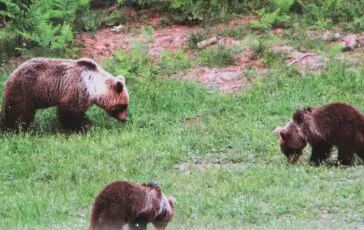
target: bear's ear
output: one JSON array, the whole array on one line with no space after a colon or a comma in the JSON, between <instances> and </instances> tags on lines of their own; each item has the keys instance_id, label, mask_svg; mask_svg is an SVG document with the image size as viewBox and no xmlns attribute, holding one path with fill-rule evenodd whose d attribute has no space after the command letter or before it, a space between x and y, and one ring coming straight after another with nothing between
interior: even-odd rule
<instances>
[{"instance_id":1,"label":"bear's ear","mask_svg":"<svg viewBox=\"0 0 364 230\"><path fill-rule=\"evenodd\" d=\"M297 124L301 124L304 120L304 111L300 110L298 110L294 113L293 118L293 119Z\"/></svg>"},{"instance_id":2,"label":"bear's ear","mask_svg":"<svg viewBox=\"0 0 364 230\"><path fill-rule=\"evenodd\" d=\"M283 128L280 132L280 142L285 142L289 139L290 133L289 129L284 128L284 130Z\"/></svg>"},{"instance_id":3,"label":"bear's ear","mask_svg":"<svg viewBox=\"0 0 364 230\"><path fill-rule=\"evenodd\" d=\"M274 130L274 134L278 136L279 137L280 137L280 133L282 129L281 127L276 127Z\"/></svg>"},{"instance_id":4,"label":"bear's ear","mask_svg":"<svg viewBox=\"0 0 364 230\"><path fill-rule=\"evenodd\" d=\"M97 63L91 59L83 58L81 60L80 58L77 62L77 65L85 67L93 71L95 71L97 68Z\"/></svg>"},{"instance_id":5,"label":"bear's ear","mask_svg":"<svg viewBox=\"0 0 364 230\"><path fill-rule=\"evenodd\" d=\"M117 81L114 86L115 91L119 94L123 91L124 86L122 82L121 81Z\"/></svg>"},{"instance_id":6,"label":"bear's ear","mask_svg":"<svg viewBox=\"0 0 364 230\"><path fill-rule=\"evenodd\" d=\"M176 198L172 196L168 196L168 200L169 204L173 207L175 202L176 202Z\"/></svg>"},{"instance_id":7,"label":"bear's ear","mask_svg":"<svg viewBox=\"0 0 364 230\"><path fill-rule=\"evenodd\" d=\"M312 113L313 108L311 107L306 107L304 110L305 112Z\"/></svg>"},{"instance_id":8,"label":"bear's ear","mask_svg":"<svg viewBox=\"0 0 364 230\"><path fill-rule=\"evenodd\" d=\"M116 78L120 81L121 81L125 84L126 81L124 76L120 75L119 74Z\"/></svg>"},{"instance_id":9,"label":"bear's ear","mask_svg":"<svg viewBox=\"0 0 364 230\"><path fill-rule=\"evenodd\" d=\"M150 182L146 184L145 185L145 186L155 189L160 190L160 187L158 186L159 185L154 182Z\"/></svg>"}]
</instances>

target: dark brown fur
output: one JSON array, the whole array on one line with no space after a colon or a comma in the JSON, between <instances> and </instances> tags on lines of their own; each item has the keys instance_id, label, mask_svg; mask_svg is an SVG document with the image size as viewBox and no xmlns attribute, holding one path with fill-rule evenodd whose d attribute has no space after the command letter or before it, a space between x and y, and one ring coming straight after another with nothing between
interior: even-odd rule
<instances>
[{"instance_id":1,"label":"dark brown fur","mask_svg":"<svg viewBox=\"0 0 364 230\"><path fill-rule=\"evenodd\" d=\"M57 106L59 119L63 126L69 130L80 130L87 126L91 123L84 113L93 103L102 108L112 116L122 121L127 121L128 92L123 78L115 78L101 68L97 63L90 59L71 60L65 59L35 58L28 61L19 66L9 77L5 84L4 91L2 118L3 127L7 130L17 130L20 128L24 130L33 122L36 110L50 107ZM90 95L95 92L104 84L108 89L107 93L98 95Z\"/></svg>"},{"instance_id":2,"label":"dark brown fur","mask_svg":"<svg viewBox=\"0 0 364 230\"><path fill-rule=\"evenodd\" d=\"M173 197L165 197L159 187L159 186L153 183L143 184L138 184L122 181L117 181L106 186L96 198L93 205L89 230L112 230L121 229L124 224L128 224L130 229L147 229L147 224L151 222L157 229L165 229L168 223L173 219L174 213L173 209L174 199Z\"/></svg>"},{"instance_id":3,"label":"dark brown fur","mask_svg":"<svg viewBox=\"0 0 364 230\"><path fill-rule=\"evenodd\" d=\"M352 165L355 153L364 161L364 117L357 109L350 105L343 103L334 103L315 108L306 108L302 110L297 110L293 115L293 119L283 128L276 128L275 131L280 139L280 147L282 151L286 156L288 161L292 163L297 161L307 143L311 144L312 152L310 159L310 164L314 165L318 165L324 162L330 155L333 146L338 146L338 160L341 165Z\"/></svg>"}]
</instances>

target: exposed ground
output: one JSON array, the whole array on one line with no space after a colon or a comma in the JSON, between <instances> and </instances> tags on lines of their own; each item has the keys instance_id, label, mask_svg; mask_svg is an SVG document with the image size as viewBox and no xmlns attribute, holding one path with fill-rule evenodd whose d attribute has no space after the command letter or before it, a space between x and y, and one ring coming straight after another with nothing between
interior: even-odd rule
<instances>
[{"instance_id":1,"label":"exposed ground","mask_svg":"<svg viewBox=\"0 0 364 230\"><path fill-rule=\"evenodd\" d=\"M208 29L210 37L216 36L221 31L238 29L239 26L247 26L250 20L256 17L244 16L235 19L225 24L220 24L206 29L201 26L173 25L174 26L161 26L159 22L161 17L152 15L143 25L148 25L153 28L149 35L144 35L140 33L140 21L127 26L116 26L113 28L105 28L97 30L95 34L82 34L78 36L78 40L83 41L84 47L81 51L81 55L93 58L99 61L104 57L111 57L114 50L121 50L127 53L133 46L133 40L138 40L143 41L148 44L148 54L153 58L155 62L159 62L160 55L162 51L167 51L171 52L182 49L185 53L186 51L192 60L198 51L189 49L188 40L191 34L201 33ZM224 35L218 37L218 42L211 47L223 46L242 50L234 54L235 64L221 67L211 67L198 65L191 68L182 70L172 75L172 77L179 79L196 81L206 86L214 88L224 93L235 92L240 92L248 87L252 82L248 75L253 70L255 76L269 76L270 69L262 63L261 58L252 50L250 42L253 38L247 35L236 38ZM326 52L310 50L302 50L298 47L286 44L285 33L285 29L278 28L267 32L277 38L279 42L269 43L267 48L271 53L282 57L288 66L292 66L297 69L302 76L312 73L318 73L325 69L329 60L334 58L346 60L350 62L364 62L364 34L349 34L349 36L356 36L356 43L358 43L353 49L343 53L337 53L331 56ZM308 31L305 39L312 42L320 41L326 43L327 47L343 44L345 47L346 36L337 32L331 31Z\"/></svg>"}]
</instances>

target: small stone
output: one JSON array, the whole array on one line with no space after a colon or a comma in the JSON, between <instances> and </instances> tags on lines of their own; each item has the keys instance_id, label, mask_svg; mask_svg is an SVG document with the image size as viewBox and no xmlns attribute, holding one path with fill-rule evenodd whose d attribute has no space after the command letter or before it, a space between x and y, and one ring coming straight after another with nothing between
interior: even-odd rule
<instances>
[{"instance_id":1,"label":"small stone","mask_svg":"<svg viewBox=\"0 0 364 230\"><path fill-rule=\"evenodd\" d=\"M358 45L357 36L353 34L350 34L342 38L342 43L341 43L343 47L343 51L349 51L355 49L357 46Z\"/></svg>"},{"instance_id":2,"label":"small stone","mask_svg":"<svg viewBox=\"0 0 364 230\"><path fill-rule=\"evenodd\" d=\"M206 40L201 41L197 43L197 47L200 49L202 49L206 47L214 44L218 42L218 38L217 37L213 37L211 38L210 38Z\"/></svg>"},{"instance_id":3,"label":"small stone","mask_svg":"<svg viewBox=\"0 0 364 230\"><path fill-rule=\"evenodd\" d=\"M323 36L323 40L326 41L333 41L338 40L341 36L339 32L335 32L329 31L328 30L324 32Z\"/></svg>"},{"instance_id":4,"label":"small stone","mask_svg":"<svg viewBox=\"0 0 364 230\"><path fill-rule=\"evenodd\" d=\"M123 32L122 31L124 30L124 26L122 25L117 25L119 26L115 26L110 30L117 33Z\"/></svg>"},{"instance_id":5,"label":"small stone","mask_svg":"<svg viewBox=\"0 0 364 230\"><path fill-rule=\"evenodd\" d=\"M364 33L361 33L358 37L358 42L359 46L364 47Z\"/></svg>"}]
</instances>

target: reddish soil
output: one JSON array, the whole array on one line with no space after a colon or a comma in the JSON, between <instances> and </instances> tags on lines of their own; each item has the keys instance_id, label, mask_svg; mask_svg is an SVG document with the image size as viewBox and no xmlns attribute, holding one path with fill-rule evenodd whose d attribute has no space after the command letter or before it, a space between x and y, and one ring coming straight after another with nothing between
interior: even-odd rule
<instances>
[{"instance_id":1,"label":"reddish soil","mask_svg":"<svg viewBox=\"0 0 364 230\"><path fill-rule=\"evenodd\" d=\"M145 24L138 12L125 10L123 14L132 18L134 22L125 26L124 30L120 32L113 32L110 28L98 29L94 35L86 34L81 34L76 38L84 43L85 48L81 50L81 55L92 58L99 61L104 57L112 57L113 50L121 50L128 52L132 47L132 43L133 39L144 40L150 40L144 44L149 44L149 54L157 64L162 50L172 51L178 49L182 49L188 53L191 57L198 53L193 50L189 50L188 43L188 38L190 34L202 31L204 29L198 26L177 25L165 27L161 26L160 21L161 15L157 15L151 11L144 11L143 16L148 16L147 24L153 26L154 30L149 39L140 34L136 36L129 32L132 28L137 31ZM266 75L267 71L263 65L250 49L246 49L235 56L236 61L234 65L225 67L197 67L181 71L173 75L174 78L182 80L192 80L210 88L214 88L224 93L240 92L250 85L251 83L246 73L250 70L254 71L257 76ZM283 56L287 64L296 67L302 76L315 72L319 72L325 68L328 60L327 55L315 53L310 51L299 51L292 46L282 45L270 47L271 52L277 53ZM249 21L257 18L254 16L242 16L231 21L227 24L219 24L209 29L211 36L228 27L233 28L239 25L247 25ZM361 50L364 49L364 33L357 37L360 48L349 54L345 53L344 58L361 62L364 58ZM242 41L227 37L220 37L218 43L206 48L212 48L218 45L233 47L240 45ZM271 30L274 34L279 36L284 30L279 28ZM315 37L321 37L321 32L317 31L313 31Z\"/></svg>"},{"instance_id":2,"label":"reddish soil","mask_svg":"<svg viewBox=\"0 0 364 230\"><path fill-rule=\"evenodd\" d=\"M249 85L249 81L243 74L246 69L246 65L258 69L264 69L263 65L255 58L250 50L239 53L236 57L236 64L232 66L218 68L200 67L182 71L174 76L179 79L196 81L206 86L215 88L224 93L241 91ZM133 36L130 32L113 32L110 28L97 30L95 35L86 34L82 34L77 37L78 40L83 42L85 47L81 52L82 56L92 58L99 61L104 57L112 57L113 51L119 49L127 52L131 49ZM202 31L202 27L194 26L179 25L170 27L159 27L159 17L154 17L148 20L148 24L153 25L154 31L152 35L153 39L149 44L149 55L157 61L161 51L164 50L172 51L178 49L188 50L188 38L190 34ZM241 41L225 37L219 40L218 45L231 46L239 45ZM229 24L233 25L240 23L247 24L252 17L245 16L240 19L236 19ZM139 40L146 40L142 35L134 37Z\"/></svg>"}]
</instances>

